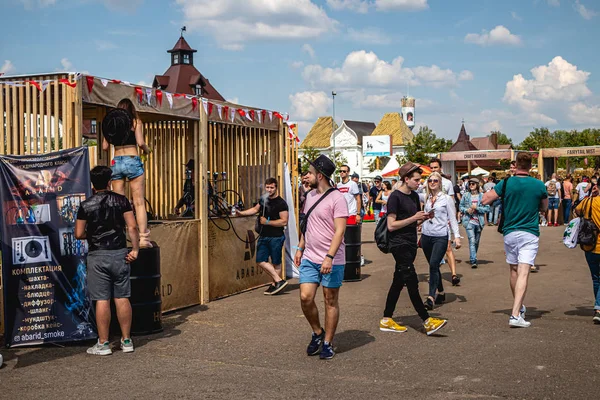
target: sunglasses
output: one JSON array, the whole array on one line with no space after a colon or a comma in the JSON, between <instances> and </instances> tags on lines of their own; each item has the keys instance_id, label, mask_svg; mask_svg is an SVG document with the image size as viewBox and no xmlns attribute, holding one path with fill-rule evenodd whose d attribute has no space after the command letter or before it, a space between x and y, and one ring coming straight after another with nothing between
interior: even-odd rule
<instances>
[{"instance_id":1,"label":"sunglasses","mask_svg":"<svg viewBox=\"0 0 600 400\"><path fill-rule=\"evenodd\" d=\"M350 171L344 170L340 170L340 173L347 173Z\"/></svg>"},{"instance_id":2,"label":"sunglasses","mask_svg":"<svg viewBox=\"0 0 600 400\"><path fill-rule=\"evenodd\" d=\"M474 182L470 182L469 185L476 185L478 184Z\"/></svg>"},{"instance_id":3,"label":"sunglasses","mask_svg":"<svg viewBox=\"0 0 600 400\"><path fill-rule=\"evenodd\" d=\"M428 182L431 183L438 183L441 182L437 179L429 179Z\"/></svg>"}]
</instances>

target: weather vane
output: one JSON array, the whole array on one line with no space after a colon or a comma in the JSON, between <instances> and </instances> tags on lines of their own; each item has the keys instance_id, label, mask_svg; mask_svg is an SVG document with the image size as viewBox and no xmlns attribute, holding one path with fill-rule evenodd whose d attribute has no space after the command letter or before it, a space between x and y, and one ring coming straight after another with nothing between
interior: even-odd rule
<instances>
[{"instance_id":1,"label":"weather vane","mask_svg":"<svg viewBox=\"0 0 600 400\"><path fill-rule=\"evenodd\" d=\"M183 26L181 29L181 37L183 37L183 32L186 32L187 31L186 26Z\"/></svg>"}]
</instances>

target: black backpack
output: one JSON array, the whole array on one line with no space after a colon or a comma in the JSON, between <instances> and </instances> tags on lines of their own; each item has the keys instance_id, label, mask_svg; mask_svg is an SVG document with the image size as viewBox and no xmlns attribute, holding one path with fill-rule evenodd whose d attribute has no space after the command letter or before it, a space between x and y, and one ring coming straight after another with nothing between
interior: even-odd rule
<instances>
[{"instance_id":1,"label":"black backpack","mask_svg":"<svg viewBox=\"0 0 600 400\"><path fill-rule=\"evenodd\" d=\"M389 245L389 234L387 220L387 215L383 215L380 219L377 224L374 235L375 242L380 251L384 253L384 254L388 254L390 250Z\"/></svg>"},{"instance_id":2,"label":"black backpack","mask_svg":"<svg viewBox=\"0 0 600 400\"><path fill-rule=\"evenodd\" d=\"M588 209L587 218L585 215L585 211L583 210L580 221L580 226L578 236L578 242L582 250L587 251L591 251L595 250L597 242L599 231L597 225L593 222L592 217L592 209L593 197L588 200L589 205ZM585 208L585 203L582 207ZM584 250L584 246L586 247Z\"/></svg>"}]
</instances>

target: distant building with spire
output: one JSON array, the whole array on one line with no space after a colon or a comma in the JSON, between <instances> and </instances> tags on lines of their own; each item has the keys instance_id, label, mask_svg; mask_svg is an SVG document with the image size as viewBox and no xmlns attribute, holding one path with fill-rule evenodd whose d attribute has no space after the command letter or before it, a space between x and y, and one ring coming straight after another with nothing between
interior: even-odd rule
<instances>
[{"instance_id":1,"label":"distant building with spire","mask_svg":"<svg viewBox=\"0 0 600 400\"><path fill-rule=\"evenodd\" d=\"M194 65L194 55L198 51L191 48L183 36L184 26L181 36L172 49L167 51L171 56L171 65L163 75L155 75L152 86L158 89L164 90L171 93L178 93L202 96L208 99L220 101L226 101L223 97L212 85L207 78L198 71Z\"/></svg>"}]
</instances>

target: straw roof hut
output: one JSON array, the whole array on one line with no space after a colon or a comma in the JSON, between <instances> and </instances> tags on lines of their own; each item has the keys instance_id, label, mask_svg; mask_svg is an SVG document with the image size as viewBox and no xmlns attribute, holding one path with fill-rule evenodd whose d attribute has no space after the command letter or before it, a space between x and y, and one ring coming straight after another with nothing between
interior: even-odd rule
<instances>
[{"instance_id":1,"label":"straw roof hut","mask_svg":"<svg viewBox=\"0 0 600 400\"><path fill-rule=\"evenodd\" d=\"M299 147L306 148L310 147L315 148L327 148L331 146L331 138L333 131L339 127L333 120L331 116L327 116L323 117L319 117Z\"/></svg>"},{"instance_id":2,"label":"straw roof hut","mask_svg":"<svg viewBox=\"0 0 600 400\"><path fill-rule=\"evenodd\" d=\"M388 113L384 115L374 131L372 132L371 136L380 135L388 135L392 136L392 146L405 146L414 139L414 134L408 127L399 113L395 112L393 113Z\"/></svg>"}]
</instances>

